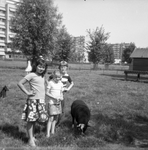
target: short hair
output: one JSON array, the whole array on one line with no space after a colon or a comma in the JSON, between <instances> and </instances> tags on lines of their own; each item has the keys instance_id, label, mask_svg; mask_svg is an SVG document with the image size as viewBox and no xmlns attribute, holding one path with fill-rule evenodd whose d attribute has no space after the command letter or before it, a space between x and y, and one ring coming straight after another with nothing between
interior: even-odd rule
<instances>
[{"instance_id":1,"label":"short hair","mask_svg":"<svg viewBox=\"0 0 148 150\"><path fill-rule=\"evenodd\" d=\"M61 74L59 70L55 70L53 73L53 77L57 76L56 77L58 76L61 77Z\"/></svg>"},{"instance_id":2,"label":"short hair","mask_svg":"<svg viewBox=\"0 0 148 150\"><path fill-rule=\"evenodd\" d=\"M37 59L33 62L32 63L32 71L30 72L36 72L36 69L38 65L44 66L45 68L45 69L42 74L42 78L44 76L47 70L47 66L48 68L46 61L43 59L39 58Z\"/></svg>"},{"instance_id":3,"label":"short hair","mask_svg":"<svg viewBox=\"0 0 148 150\"><path fill-rule=\"evenodd\" d=\"M60 66L64 66L68 67L68 63L65 61L61 61L59 65L59 69L62 67Z\"/></svg>"}]
</instances>

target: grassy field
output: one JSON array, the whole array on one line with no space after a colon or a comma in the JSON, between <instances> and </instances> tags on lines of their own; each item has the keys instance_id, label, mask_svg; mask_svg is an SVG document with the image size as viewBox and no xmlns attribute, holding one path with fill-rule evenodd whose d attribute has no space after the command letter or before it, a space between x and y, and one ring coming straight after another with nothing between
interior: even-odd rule
<instances>
[{"instance_id":1,"label":"grassy field","mask_svg":"<svg viewBox=\"0 0 148 150\"><path fill-rule=\"evenodd\" d=\"M62 125L56 130L56 134L49 139L46 139L45 134L46 128L46 124L36 124L35 135L38 140L37 144L41 149L56 150L73 150L86 149L91 150L95 149L102 150L138 150L141 148L148 148L148 84L148 79L145 75L140 82L135 82L132 77L129 81L125 81L123 71L99 70L95 71L91 70L69 70L69 73L73 79L74 85L70 92L65 95L66 105L66 116ZM21 120L21 115L26 99L26 97L17 86L18 81L23 78L26 74L24 70L25 65L10 62L10 65L6 64L0 68L0 90L4 85L8 85L9 90L6 98L0 100L0 109L1 113L0 118L0 147L3 148L9 149L10 147L14 149L30 149L27 146L26 123ZM91 111L91 118L90 123L91 127L87 130L85 136L80 136L75 130L71 128L71 122L70 107L72 102L77 99L80 99L86 102Z\"/></svg>"},{"instance_id":2,"label":"grassy field","mask_svg":"<svg viewBox=\"0 0 148 150\"><path fill-rule=\"evenodd\" d=\"M24 61L14 61L7 59L6 61L2 60L0 60L0 68L9 68L13 69L11 68L16 69L25 69L27 66L27 62L23 60ZM93 64L89 63L69 63L69 70L89 70L93 68ZM107 70L127 70L129 67L128 66L114 65L109 65L109 66ZM105 64L99 64L98 66L98 70L106 70L106 69L104 65ZM52 68L58 67L56 66L52 66ZM50 67L51 69L51 66Z\"/></svg>"}]
</instances>

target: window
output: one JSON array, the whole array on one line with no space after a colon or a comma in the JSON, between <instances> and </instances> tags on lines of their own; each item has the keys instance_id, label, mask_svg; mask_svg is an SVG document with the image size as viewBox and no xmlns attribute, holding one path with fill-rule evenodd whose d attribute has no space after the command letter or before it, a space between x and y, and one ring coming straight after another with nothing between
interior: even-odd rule
<instances>
[{"instance_id":1,"label":"window","mask_svg":"<svg viewBox=\"0 0 148 150\"><path fill-rule=\"evenodd\" d=\"M5 11L1 10L0 11L1 14L5 14Z\"/></svg>"},{"instance_id":2,"label":"window","mask_svg":"<svg viewBox=\"0 0 148 150\"><path fill-rule=\"evenodd\" d=\"M5 33L5 29L4 28L0 28L0 31L4 31Z\"/></svg>"},{"instance_id":3,"label":"window","mask_svg":"<svg viewBox=\"0 0 148 150\"><path fill-rule=\"evenodd\" d=\"M1 18L0 19L1 22L5 22L5 19Z\"/></svg>"},{"instance_id":4,"label":"window","mask_svg":"<svg viewBox=\"0 0 148 150\"><path fill-rule=\"evenodd\" d=\"M0 37L0 40L5 40L5 37Z\"/></svg>"}]
</instances>

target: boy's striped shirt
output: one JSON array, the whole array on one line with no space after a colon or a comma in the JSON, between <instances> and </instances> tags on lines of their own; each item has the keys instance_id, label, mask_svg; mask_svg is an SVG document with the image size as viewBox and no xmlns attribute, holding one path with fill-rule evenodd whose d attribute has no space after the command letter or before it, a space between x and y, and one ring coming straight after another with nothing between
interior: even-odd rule
<instances>
[{"instance_id":1,"label":"boy's striped shirt","mask_svg":"<svg viewBox=\"0 0 148 150\"><path fill-rule=\"evenodd\" d=\"M61 80L63 84L64 88L65 87L67 86L67 82L71 83L72 81L71 77L70 77L67 73L63 75Z\"/></svg>"},{"instance_id":2,"label":"boy's striped shirt","mask_svg":"<svg viewBox=\"0 0 148 150\"><path fill-rule=\"evenodd\" d=\"M62 84L63 82L63 87L66 87L67 86L67 82L69 82L71 85L72 80L70 76L66 73L66 74L63 75L61 79ZM50 75L49 78L49 80L53 79L53 75Z\"/></svg>"}]
</instances>

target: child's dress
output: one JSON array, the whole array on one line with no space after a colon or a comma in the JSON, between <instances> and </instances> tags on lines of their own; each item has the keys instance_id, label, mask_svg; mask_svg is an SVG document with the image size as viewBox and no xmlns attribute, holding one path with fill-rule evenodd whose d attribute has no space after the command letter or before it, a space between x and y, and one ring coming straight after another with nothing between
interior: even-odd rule
<instances>
[{"instance_id":1,"label":"child's dress","mask_svg":"<svg viewBox=\"0 0 148 150\"><path fill-rule=\"evenodd\" d=\"M54 95L52 96L58 99L61 98L59 99L63 99L63 94L62 90L63 88L63 84L60 80L58 83L54 82L54 80L50 80L48 83L47 89L50 89L50 91L49 91L51 95ZM56 115L61 114L62 110L61 109L61 101L59 101L59 102L51 98L50 98L47 100L48 104L48 111L49 115Z\"/></svg>"},{"instance_id":2,"label":"child's dress","mask_svg":"<svg viewBox=\"0 0 148 150\"><path fill-rule=\"evenodd\" d=\"M22 119L29 122L39 121L43 122L47 120L48 119L46 115L44 114L46 114L45 103L45 84L44 86L45 81L44 77L38 76L38 75L34 73L29 73L31 74L26 75L24 78L29 82L31 87L30 87L31 89L30 90L35 92L35 95L33 96L28 97L27 101L24 108L22 115Z\"/></svg>"}]
</instances>

